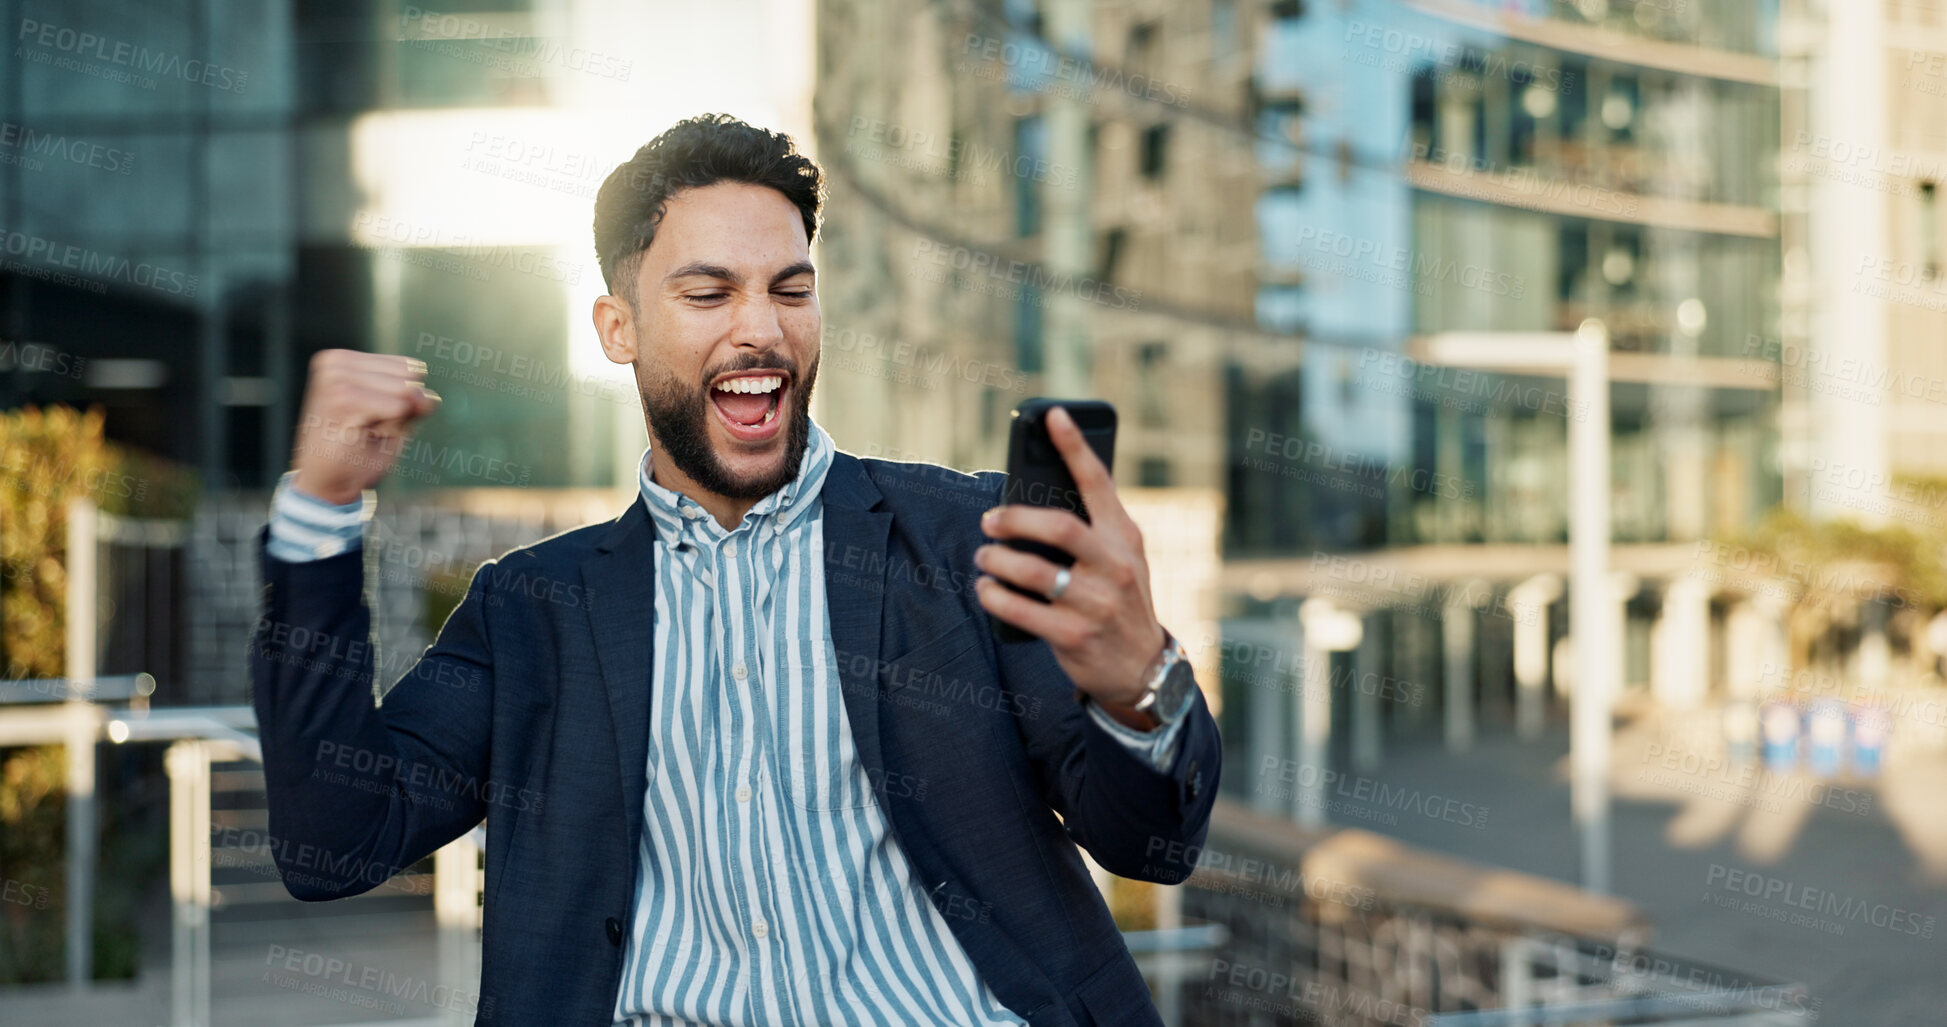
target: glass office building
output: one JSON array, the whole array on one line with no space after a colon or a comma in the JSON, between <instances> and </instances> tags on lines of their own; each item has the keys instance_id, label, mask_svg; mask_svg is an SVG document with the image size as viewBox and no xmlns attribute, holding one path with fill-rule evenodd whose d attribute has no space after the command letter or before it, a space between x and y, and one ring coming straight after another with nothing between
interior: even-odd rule
<instances>
[{"instance_id":1,"label":"glass office building","mask_svg":"<svg viewBox=\"0 0 1947 1027\"><path fill-rule=\"evenodd\" d=\"M1676 615L1715 633L1745 597L1711 594L1700 608L1682 579L1686 546L1746 529L1779 502L1776 356L1750 343L1778 335L1780 103L1772 6L1608 3L1188 3L1157 10L1008 2L901 16L873 5L828 0L820 5L819 144L836 183L823 259L849 284L826 294L830 412L839 434L900 441L888 455L991 467L1000 460L1007 408L1021 395L1082 393L1110 398L1124 412L1117 466L1122 487L1215 493L1221 570L1206 592L1226 643L1252 638L1298 665L1300 603L1326 597L1366 619L1370 665L1423 685L1425 705L1377 713L1389 724L1418 725L1462 700L1474 717L1512 708L1512 639L1492 616L1469 626L1452 662L1441 655L1445 596L1465 587L1502 610L1514 588L1566 561L1568 395L1562 378L1452 362L1453 344L1567 332L1596 317L1611 335L1615 567L1633 574L1626 683L1650 682L1656 627ZM1220 696L1240 751L1289 750L1298 716L1291 694L1246 681ZM1377 595L1320 577L1320 567L1350 555L1422 586ZM1006 368L988 379L934 373L941 362ZM1550 646L1565 633L1565 603L1549 602ZM1465 672L1469 699L1449 699L1443 684ZM1061 283L1095 282L1086 297Z\"/></svg>"},{"instance_id":2,"label":"glass office building","mask_svg":"<svg viewBox=\"0 0 1947 1027\"><path fill-rule=\"evenodd\" d=\"M206 1L68 5L30 0L11 7L18 37L0 78L0 213L7 231L0 332L71 355L80 374L47 374L16 364L0 370L10 402L103 403L111 436L195 466L211 489L267 487L284 468L308 358L332 346L407 354L425 360L447 404L402 458L397 488L601 485L617 480L615 411L627 414L634 393L592 350L585 303L602 292L588 231L594 193L606 172L664 124L686 114L668 92L644 102L662 74L601 43L602 33L629 30L650 13L600 1L541 6L526 0L461 0L433 8L387 0L275 4ZM621 381L619 402L574 402L611 391Z\"/></svg>"},{"instance_id":3,"label":"glass office building","mask_svg":"<svg viewBox=\"0 0 1947 1027\"><path fill-rule=\"evenodd\" d=\"M1311 345L1303 373L1282 381L1237 381L1231 415L1240 424L1269 423L1316 454L1302 476L1254 473L1250 448L1233 457L1233 502L1229 553L1267 556L1297 550L1515 542L1562 543L1566 533L1563 383L1428 363L1426 340L1447 333L1571 332L1588 317L1602 319L1615 351L1616 540L1621 542L1684 541L1747 524L1778 499L1774 397L1760 371L1746 366L1752 337L1775 338L1779 265L1776 171L1779 113L1768 15L1741 5L1690 5L1681 16L1653 4L1409 5L1291 5L1268 25L1259 58L1266 177L1256 216L1264 253L1256 311L1264 326L1305 333ZM1265 514L1280 507L1310 510L1296 519ZM1697 374L1693 358L1718 358ZM1706 40L1704 48L1662 39Z\"/></svg>"}]
</instances>

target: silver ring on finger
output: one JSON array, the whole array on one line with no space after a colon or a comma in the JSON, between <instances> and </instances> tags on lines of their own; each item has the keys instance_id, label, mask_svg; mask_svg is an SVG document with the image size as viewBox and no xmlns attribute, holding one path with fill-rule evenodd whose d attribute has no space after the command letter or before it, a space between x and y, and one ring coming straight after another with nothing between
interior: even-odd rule
<instances>
[{"instance_id":1,"label":"silver ring on finger","mask_svg":"<svg viewBox=\"0 0 1947 1027\"><path fill-rule=\"evenodd\" d=\"M1048 601L1052 603L1059 600L1069 587L1072 580L1072 573L1068 567L1059 567L1056 572L1053 585L1047 596Z\"/></svg>"}]
</instances>

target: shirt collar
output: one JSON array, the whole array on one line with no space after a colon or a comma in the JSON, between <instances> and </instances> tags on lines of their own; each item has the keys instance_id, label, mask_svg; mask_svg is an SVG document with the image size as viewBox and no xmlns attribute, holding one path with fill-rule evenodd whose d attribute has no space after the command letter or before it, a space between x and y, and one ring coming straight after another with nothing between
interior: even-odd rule
<instances>
[{"instance_id":1,"label":"shirt collar","mask_svg":"<svg viewBox=\"0 0 1947 1027\"><path fill-rule=\"evenodd\" d=\"M749 524L767 517L775 517L780 528L791 523L815 505L831 463L835 448L829 435L813 420L809 426L809 438L797 476L782 488L761 498L745 515L743 523ZM639 491L660 538L679 538L688 524L727 534L702 507L693 500L655 482L652 477L651 447L646 447L638 466Z\"/></svg>"}]
</instances>

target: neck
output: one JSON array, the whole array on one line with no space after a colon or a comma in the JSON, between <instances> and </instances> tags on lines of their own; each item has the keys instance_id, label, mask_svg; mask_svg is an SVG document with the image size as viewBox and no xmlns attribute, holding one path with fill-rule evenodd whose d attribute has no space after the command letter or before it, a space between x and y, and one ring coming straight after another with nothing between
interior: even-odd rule
<instances>
[{"instance_id":1,"label":"neck","mask_svg":"<svg viewBox=\"0 0 1947 1027\"><path fill-rule=\"evenodd\" d=\"M727 530L733 530L758 500L728 497L704 488L677 468L661 446L652 444L650 452L652 478L659 485L692 500L709 513L716 522Z\"/></svg>"}]
</instances>

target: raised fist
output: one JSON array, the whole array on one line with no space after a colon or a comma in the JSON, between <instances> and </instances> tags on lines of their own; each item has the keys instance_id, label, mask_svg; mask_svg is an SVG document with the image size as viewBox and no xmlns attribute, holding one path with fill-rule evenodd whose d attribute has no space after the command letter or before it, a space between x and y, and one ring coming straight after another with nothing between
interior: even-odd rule
<instances>
[{"instance_id":1,"label":"raised fist","mask_svg":"<svg viewBox=\"0 0 1947 1027\"><path fill-rule=\"evenodd\" d=\"M395 463L414 424L438 408L440 398L424 385L427 365L409 357L337 349L320 351L312 359L294 446L295 486L304 493L338 505L358 500L363 490L377 484Z\"/></svg>"}]
</instances>

